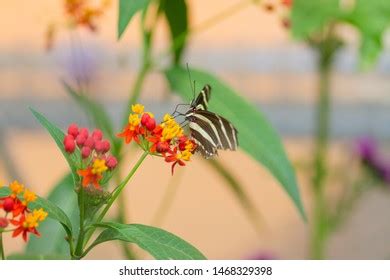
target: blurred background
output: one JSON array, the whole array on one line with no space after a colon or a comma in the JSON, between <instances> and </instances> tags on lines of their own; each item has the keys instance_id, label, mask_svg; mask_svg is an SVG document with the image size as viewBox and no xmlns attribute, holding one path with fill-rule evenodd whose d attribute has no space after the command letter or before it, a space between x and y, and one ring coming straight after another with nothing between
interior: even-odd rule
<instances>
[{"instance_id":1,"label":"blurred background","mask_svg":"<svg viewBox=\"0 0 390 280\"><path fill-rule=\"evenodd\" d=\"M156 219L156 212L167 187L176 183L177 193L167 214L158 225L190 242L211 259L236 259L259 258L298 259L308 258L308 252L312 203L309 185L312 175L310 169L313 147L315 93L317 89L316 56L305 44L294 41L282 23L280 15L270 12L262 4L242 9L219 23L191 37L183 60L189 64L213 72L262 110L282 137L290 160L294 164L303 201L309 216L309 224L303 222L291 201L268 171L242 152L221 152L220 157L231 172L239 179L261 215L260 231L256 231L243 209L218 175L197 156L188 167L179 170L172 180L169 166L157 158L148 158L126 190L128 222L152 225ZM52 139L34 119L27 107L32 107L43 113L53 122L65 129L69 123L89 124L84 114L66 92L61 81L82 81L92 98L104 104L119 130L120 116L140 65L141 49L138 14L119 42L116 38L117 1L113 1L99 21L97 31L62 29L56 32L52 50L46 51L47 28L65 16L62 1L1 1L0 21L0 180L7 183L16 178L40 195L45 196L53 185L67 172L67 165ZM390 133L390 84L388 80L390 69L390 55L385 50L375 68L365 72L358 71L357 37L353 30L346 28L342 30L348 43L337 55L331 86L332 99L331 136L327 197L336 199L350 181L360 177L362 172L356 146L361 137L377 138L381 152L385 155ZM384 259L390 257L390 223L384 214L390 212L390 193L385 183L370 181L370 191L356 201L346 220L329 239L327 247L327 259ZM140 102L160 116L172 110L179 99L169 94L169 88L161 74L153 73L146 78ZM223 7L234 5L238 0L188 1L191 25L196 26L218 12ZM93 259L122 259L119 243L100 246L88 256ZM155 41L156 54L169 47L167 25L162 22L158 25ZM23 250L24 241L6 236L7 254ZM124 160L130 165L136 158L132 149ZM124 163L123 174L129 168ZM149 257L140 252L142 258Z\"/></svg>"}]
</instances>

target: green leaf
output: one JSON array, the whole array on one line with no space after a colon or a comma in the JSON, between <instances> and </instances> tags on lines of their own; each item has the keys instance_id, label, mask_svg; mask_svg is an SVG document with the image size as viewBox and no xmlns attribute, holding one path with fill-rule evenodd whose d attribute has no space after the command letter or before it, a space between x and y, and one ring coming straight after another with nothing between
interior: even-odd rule
<instances>
[{"instance_id":1,"label":"green leaf","mask_svg":"<svg viewBox=\"0 0 390 280\"><path fill-rule=\"evenodd\" d=\"M119 11L118 28L117 32L118 36L118 40L120 39L124 32L132 17L138 12L146 8L151 0L120 0L119 3Z\"/></svg>"},{"instance_id":2,"label":"green leaf","mask_svg":"<svg viewBox=\"0 0 390 280\"><path fill-rule=\"evenodd\" d=\"M174 64L179 64L186 44L188 27L188 20L187 5L185 0L162 0L160 3L160 8L164 13L168 23L170 31L172 43L171 44L171 49L173 53Z\"/></svg>"},{"instance_id":3,"label":"green leaf","mask_svg":"<svg viewBox=\"0 0 390 280\"><path fill-rule=\"evenodd\" d=\"M69 236L73 235L72 234L72 225L67 215L60 208L50 201L45 199L38 196L36 201L29 204L29 209L34 210L32 209L37 209L42 208L48 213L48 217L57 221L61 224L62 224L64 228L68 235ZM11 192L9 188L7 187L4 187L0 188L0 197L4 197L8 196Z\"/></svg>"},{"instance_id":4,"label":"green leaf","mask_svg":"<svg viewBox=\"0 0 390 280\"><path fill-rule=\"evenodd\" d=\"M357 28L361 35L360 58L360 62L363 67L372 65L377 59L383 48L383 38L386 31L390 24L390 1L384 0L373 0L369 1L365 0L356 0L350 12L346 15L345 20Z\"/></svg>"},{"instance_id":5,"label":"green leaf","mask_svg":"<svg viewBox=\"0 0 390 280\"><path fill-rule=\"evenodd\" d=\"M35 254L21 254L15 253L17 254L12 254L8 256L7 255L7 260L63 260L68 259L68 257L63 255L53 255Z\"/></svg>"},{"instance_id":6,"label":"green leaf","mask_svg":"<svg viewBox=\"0 0 390 280\"><path fill-rule=\"evenodd\" d=\"M102 105L94 101L84 94L78 92L65 82L62 82L67 92L78 104L85 114L89 117L96 127L102 130L106 138L108 138L112 145L112 152L115 156L119 156L118 155L120 148L122 142L116 137L115 138L114 126L111 120L106 111Z\"/></svg>"},{"instance_id":7,"label":"green leaf","mask_svg":"<svg viewBox=\"0 0 390 280\"><path fill-rule=\"evenodd\" d=\"M70 154L65 151L63 143L63 140L65 136L61 129L60 129L50 122L41 114L34 110L35 109L30 108L30 109L35 117L41 124L44 128L45 127L56 143L58 147L67 161L72 173L75 186L78 181L79 177L77 173L77 163L80 162L81 157L80 153L78 149L76 149L74 153Z\"/></svg>"},{"instance_id":8,"label":"green leaf","mask_svg":"<svg viewBox=\"0 0 390 280\"><path fill-rule=\"evenodd\" d=\"M298 209L302 217L306 220L306 216L304 210L297 185L295 174L290 162L287 157L280 139L276 132L260 111L225 84L216 77L203 71L191 69L191 73L198 85L210 84L213 91L209 106L210 111L217 113L225 117L233 123L238 130L238 135L240 147L257 161L265 166L281 184L293 201ZM186 69L179 67L174 67L165 71L166 77L170 84L171 88L185 100L190 101L193 97L191 91L191 86L188 80Z\"/></svg>"},{"instance_id":9,"label":"green leaf","mask_svg":"<svg viewBox=\"0 0 390 280\"><path fill-rule=\"evenodd\" d=\"M202 260L206 259L200 251L182 239L164 230L149 226L138 224L103 223L97 226L106 228L97 238L94 242L91 247L107 241L116 240L137 244L141 248L148 252L157 259L164 260L172 259L177 260Z\"/></svg>"},{"instance_id":10,"label":"green leaf","mask_svg":"<svg viewBox=\"0 0 390 280\"><path fill-rule=\"evenodd\" d=\"M300 39L306 39L318 32L322 31L327 25L333 21L337 20L342 14L342 10L340 8L340 0L318 0L314 1L302 0L294 0L291 15L291 29L294 36Z\"/></svg>"},{"instance_id":11,"label":"green leaf","mask_svg":"<svg viewBox=\"0 0 390 280\"><path fill-rule=\"evenodd\" d=\"M50 238L39 238L33 235L30 238L26 248L26 254L31 255L53 255L64 256L65 259L69 257L69 244L64 240L66 233L64 230L59 224L52 220L47 220L39 226L39 231L42 236L50 236ZM77 197L74 190L73 181L71 174L68 174L54 187L48 196L48 200L55 204L63 210L70 219L74 229L77 229L79 214L77 202Z\"/></svg>"}]
</instances>

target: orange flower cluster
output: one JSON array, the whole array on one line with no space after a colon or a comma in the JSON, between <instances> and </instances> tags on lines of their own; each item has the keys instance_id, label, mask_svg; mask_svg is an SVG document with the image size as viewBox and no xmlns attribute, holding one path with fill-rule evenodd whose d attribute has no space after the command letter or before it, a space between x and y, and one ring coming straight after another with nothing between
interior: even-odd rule
<instances>
[{"instance_id":1,"label":"orange flower cluster","mask_svg":"<svg viewBox=\"0 0 390 280\"><path fill-rule=\"evenodd\" d=\"M157 125L153 114L149 112L144 112L144 106L140 104L132 105L132 112L129 116L128 123L120 134L118 134L118 137L124 138L126 144L127 144L134 140L144 150L153 155L158 155L164 157L166 162L171 163L171 172L174 173L174 169L176 165L184 166L186 161L190 161L191 157L195 151L196 145L184 132L182 128L171 115L167 114L164 117L163 122Z\"/></svg>"},{"instance_id":2,"label":"orange flower cluster","mask_svg":"<svg viewBox=\"0 0 390 280\"><path fill-rule=\"evenodd\" d=\"M106 171L112 171L118 165L117 159L113 156L108 154L111 148L111 143L107 140L103 139L103 135L102 130L96 129L90 134L87 128L80 128L75 124L71 124L68 128L68 133L64 138L63 142L65 151L71 154L74 153L77 147L79 148L82 159L79 167L78 173L82 178L82 186L85 187L92 185L97 189L101 189L100 182L103 178Z\"/></svg>"},{"instance_id":3,"label":"orange flower cluster","mask_svg":"<svg viewBox=\"0 0 390 280\"><path fill-rule=\"evenodd\" d=\"M0 198L0 207L5 213L4 217L0 217L0 232L5 229L11 224L17 227L9 231L13 231L12 237L16 237L22 234L23 240L27 241L29 233L41 236L37 230L39 223L46 219L48 213L41 208L32 210L28 208L29 204L37 199L36 195L32 192L26 189L23 185L16 181L14 181L9 186L11 193L9 196ZM22 199L18 198L22 196Z\"/></svg>"},{"instance_id":4,"label":"orange flower cluster","mask_svg":"<svg viewBox=\"0 0 390 280\"><path fill-rule=\"evenodd\" d=\"M69 27L85 27L89 30L93 32L97 31L97 20L101 17L111 4L111 0L100 0L98 4L91 4L89 0L64 0L64 8L66 16L66 21L65 26ZM45 34L45 44L46 50L51 50L54 44L55 37L57 33L59 25L61 27L65 24L52 23L48 25Z\"/></svg>"},{"instance_id":5,"label":"orange flower cluster","mask_svg":"<svg viewBox=\"0 0 390 280\"><path fill-rule=\"evenodd\" d=\"M102 0L98 6L94 6L90 4L90 1L86 0L65 0L65 10L68 17L70 18L72 25L77 26L82 26L86 27L92 31L96 31L97 27L96 25L96 21L104 12L106 8L110 5L111 1L109 0Z\"/></svg>"}]
</instances>

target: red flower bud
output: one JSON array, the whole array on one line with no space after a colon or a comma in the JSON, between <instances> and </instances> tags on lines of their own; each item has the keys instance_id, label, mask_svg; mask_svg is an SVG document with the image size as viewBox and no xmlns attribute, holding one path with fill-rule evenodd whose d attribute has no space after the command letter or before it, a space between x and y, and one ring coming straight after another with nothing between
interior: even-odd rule
<instances>
[{"instance_id":1,"label":"red flower bud","mask_svg":"<svg viewBox=\"0 0 390 280\"><path fill-rule=\"evenodd\" d=\"M71 124L68 128L68 134L73 136L75 139L79 133L79 130L77 125L73 123L74 124Z\"/></svg>"},{"instance_id":2,"label":"red flower bud","mask_svg":"<svg viewBox=\"0 0 390 280\"><path fill-rule=\"evenodd\" d=\"M144 126L146 126L148 122L149 119L151 119L150 115L146 113L145 112L142 116L141 120L141 124Z\"/></svg>"},{"instance_id":3,"label":"red flower bud","mask_svg":"<svg viewBox=\"0 0 390 280\"><path fill-rule=\"evenodd\" d=\"M95 147L94 145L96 152L101 153L103 153L104 148L103 141L97 140L95 142Z\"/></svg>"},{"instance_id":4,"label":"red flower bud","mask_svg":"<svg viewBox=\"0 0 390 280\"><path fill-rule=\"evenodd\" d=\"M106 166L110 169L112 170L113 169L117 166L118 162L116 158L115 157L110 155L110 156L107 157L106 162Z\"/></svg>"},{"instance_id":5,"label":"red flower bud","mask_svg":"<svg viewBox=\"0 0 390 280\"><path fill-rule=\"evenodd\" d=\"M14 207L15 204L14 199L10 198L12 197L8 197L4 199L3 206L4 211L9 212L13 211Z\"/></svg>"},{"instance_id":6,"label":"red flower bud","mask_svg":"<svg viewBox=\"0 0 390 280\"><path fill-rule=\"evenodd\" d=\"M73 153L75 149L75 145L74 138L72 135L67 135L66 137L65 135L64 141L64 145L65 151L69 153Z\"/></svg>"},{"instance_id":7,"label":"red flower bud","mask_svg":"<svg viewBox=\"0 0 390 280\"><path fill-rule=\"evenodd\" d=\"M83 137L88 138L89 134L88 129L86 128L81 128L79 134L85 136Z\"/></svg>"},{"instance_id":8,"label":"red flower bud","mask_svg":"<svg viewBox=\"0 0 390 280\"><path fill-rule=\"evenodd\" d=\"M91 150L94 149L95 144L95 140L91 137L88 137L84 143L84 146L86 146L90 148Z\"/></svg>"},{"instance_id":9,"label":"red flower bud","mask_svg":"<svg viewBox=\"0 0 390 280\"><path fill-rule=\"evenodd\" d=\"M87 146L84 146L81 151L82 157L83 159L84 157L84 159L89 157L91 153L91 149Z\"/></svg>"},{"instance_id":10,"label":"red flower bud","mask_svg":"<svg viewBox=\"0 0 390 280\"><path fill-rule=\"evenodd\" d=\"M92 134L92 138L94 138L96 140L102 140L103 136L103 134L101 130L97 129L95 129Z\"/></svg>"},{"instance_id":11,"label":"red flower bud","mask_svg":"<svg viewBox=\"0 0 390 280\"><path fill-rule=\"evenodd\" d=\"M159 153L164 153L168 151L169 149L169 144L166 142L159 142L156 147L156 151Z\"/></svg>"},{"instance_id":12,"label":"red flower bud","mask_svg":"<svg viewBox=\"0 0 390 280\"><path fill-rule=\"evenodd\" d=\"M184 142L180 142L178 146L180 151L184 151L186 146L186 143Z\"/></svg>"},{"instance_id":13,"label":"red flower bud","mask_svg":"<svg viewBox=\"0 0 390 280\"><path fill-rule=\"evenodd\" d=\"M4 217L0 217L0 228L5 228L7 227L9 223L8 219Z\"/></svg>"},{"instance_id":14,"label":"red flower bud","mask_svg":"<svg viewBox=\"0 0 390 280\"><path fill-rule=\"evenodd\" d=\"M109 151L111 147L110 142L106 140L105 140L103 141L102 142L103 148L102 152L105 153Z\"/></svg>"},{"instance_id":15,"label":"red flower bud","mask_svg":"<svg viewBox=\"0 0 390 280\"><path fill-rule=\"evenodd\" d=\"M80 147L82 147L84 144L87 138L88 137L84 137L86 136L80 133L76 138L75 140L77 145Z\"/></svg>"},{"instance_id":16,"label":"red flower bud","mask_svg":"<svg viewBox=\"0 0 390 280\"><path fill-rule=\"evenodd\" d=\"M154 118L149 118L146 123L145 125L146 127L149 131L153 131L156 126L156 122Z\"/></svg>"}]
</instances>

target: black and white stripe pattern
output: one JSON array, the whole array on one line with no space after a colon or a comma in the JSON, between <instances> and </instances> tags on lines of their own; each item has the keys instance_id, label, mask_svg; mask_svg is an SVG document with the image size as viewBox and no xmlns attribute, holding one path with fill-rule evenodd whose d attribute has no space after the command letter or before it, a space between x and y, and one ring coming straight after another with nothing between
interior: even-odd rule
<instances>
[{"instance_id":1,"label":"black and white stripe pattern","mask_svg":"<svg viewBox=\"0 0 390 280\"><path fill-rule=\"evenodd\" d=\"M205 158L209 158L218 154L218 149L228 150L227 149L234 151L238 148L237 129L226 119L218 115L207 110L208 101L210 97L211 89L210 85L206 85L199 94L197 98L191 103L190 110L185 115L186 120L188 120L192 138L197 145L197 149Z\"/></svg>"}]
</instances>

